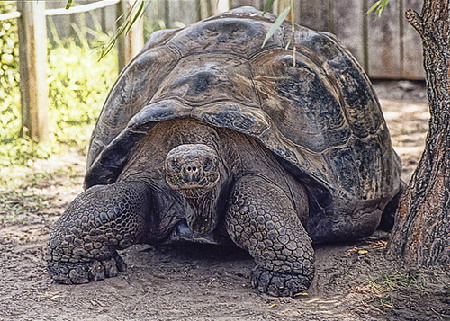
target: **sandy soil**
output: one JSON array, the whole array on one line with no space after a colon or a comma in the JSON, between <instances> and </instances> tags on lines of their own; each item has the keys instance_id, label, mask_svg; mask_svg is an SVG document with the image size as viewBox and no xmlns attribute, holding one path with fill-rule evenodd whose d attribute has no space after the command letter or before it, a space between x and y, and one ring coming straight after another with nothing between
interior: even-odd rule
<instances>
[{"instance_id":1,"label":"sandy soil","mask_svg":"<svg viewBox=\"0 0 450 321\"><path fill-rule=\"evenodd\" d=\"M42 254L51 226L67 205L82 189L84 157L73 152L52 159L35 161L32 166L1 170L0 201L0 320L267 320L450 320L450 274L447 268L418 269L405 267L401 262L390 261L382 255L390 234L378 231L374 236L351 243L316 246L316 274L312 287L294 298L274 298L258 293L249 287L249 272L254 266L253 260L247 254L235 249L196 245L163 246L159 247L135 246L122 252L129 270L112 279L75 286L59 285L52 282L47 274ZM376 85L393 139L393 143L404 164L403 176L406 181L417 164L424 145L428 115L423 84L404 82L384 82Z\"/></svg>"}]
</instances>

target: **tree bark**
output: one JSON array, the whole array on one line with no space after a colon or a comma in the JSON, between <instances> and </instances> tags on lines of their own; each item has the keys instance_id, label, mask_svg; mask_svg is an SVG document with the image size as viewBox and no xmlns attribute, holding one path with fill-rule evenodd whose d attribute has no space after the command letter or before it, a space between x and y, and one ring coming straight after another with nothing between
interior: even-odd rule
<instances>
[{"instance_id":1,"label":"tree bark","mask_svg":"<svg viewBox=\"0 0 450 321\"><path fill-rule=\"evenodd\" d=\"M425 266L443 264L450 264L450 250L449 246L450 232L450 203L449 199L450 189L450 52L450 29L449 0L425 0L420 14L409 9L406 13L406 18L419 33L423 41L424 63L426 74L428 100L431 117L429 123L429 128L425 149L415 172L407 189L401 199L392 233L391 239L387 246L388 254L402 257L408 265Z\"/></svg>"}]
</instances>

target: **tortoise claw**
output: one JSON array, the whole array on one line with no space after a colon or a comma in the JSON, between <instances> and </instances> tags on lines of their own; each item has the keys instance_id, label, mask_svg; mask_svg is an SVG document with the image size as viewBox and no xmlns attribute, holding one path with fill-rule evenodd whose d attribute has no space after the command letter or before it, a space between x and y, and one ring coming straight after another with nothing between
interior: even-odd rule
<instances>
[{"instance_id":1,"label":"tortoise claw","mask_svg":"<svg viewBox=\"0 0 450 321\"><path fill-rule=\"evenodd\" d=\"M49 271L53 280L59 283L68 284L75 284L86 283L92 281L99 281L109 277L114 277L118 275L118 273L126 270L126 265L118 254L114 254L111 258L103 260L98 260L86 262L71 263L69 262L50 262L48 266Z\"/></svg>"},{"instance_id":2,"label":"tortoise claw","mask_svg":"<svg viewBox=\"0 0 450 321\"><path fill-rule=\"evenodd\" d=\"M298 293L303 292L308 289L312 281L310 277L299 274L292 274L273 271L268 270L259 266L258 266L251 272L251 284L253 288L255 288L261 292L276 297L283 297L294 296Z\"/></svg>"}]
</instances>

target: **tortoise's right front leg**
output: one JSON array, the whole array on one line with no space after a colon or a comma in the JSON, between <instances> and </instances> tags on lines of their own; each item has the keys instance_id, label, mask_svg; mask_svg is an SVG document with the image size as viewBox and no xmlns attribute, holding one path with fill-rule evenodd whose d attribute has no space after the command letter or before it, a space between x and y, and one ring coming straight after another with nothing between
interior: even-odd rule
<instances>
[{"instance_id":1,"label":"tortoise's right front leg","mask_svg":"<svg viewBox=\"0 0 450 321\"><path fill-rule=\"evenodd\" d=\"M112 277L117 275L118 271L124 271L126 267L121 258L117 253L115 249L122 249L142 241L149 229L149 215L151 192L149 186L142 182L120 182L115 184L94 186L78 196L70 205L53 227L46 252L49 272L54 280L60 283L84 283L94 280L102 280L106 277Z\"/></svg>"},{"instance_id":2,"label":"tortoise's right front leg","mask_svg":"<svg viewBox=\"0 0 450 321\"><path fill-rule=\"evenodd\" d=\"M273 296L292 296L299 292L305 291L310 286L314 272L314 255L310 239L299 218L299 211L306 210L307 195L303 190L297 191L303 195L303 210L301 205L295 210L292 200L279 186L259 176L245 176L236 182L230 198L230 206L227 213L226 226L228 233L235 244L245 249L254 257L257 264L251 275L252 286L263 292Z\"/></svg>"}]
</instances>

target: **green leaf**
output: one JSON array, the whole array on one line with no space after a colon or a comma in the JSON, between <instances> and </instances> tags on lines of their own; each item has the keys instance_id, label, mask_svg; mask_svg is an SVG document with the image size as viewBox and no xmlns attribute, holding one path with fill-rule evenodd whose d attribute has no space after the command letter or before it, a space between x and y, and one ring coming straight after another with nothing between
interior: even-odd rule
<instances>
[{"instance_id":1,"label":"green leaf","mask_svg":"<svg viewBox=\"0 0 450 321\"><path fill-rule=\"evenodd\" d=\"M107 44L103 46L99 59L100 60L106 56L113 48L118 38L123 34L127 34L133 25L136 21L145 11L146 7L143 0L135 1L128 12L123 14L118 20L123 20L123 22L120 26L116 31ZM139 5L138 9L134 8ZM147 5L150 3L148 1Z\"/></svg>"},{"instance_id":2,"label":"green leaf","mask_svg":"<svg viewBox=\"0 0 450 321\"><path fill-rule=\"evenodd\" d=\"M288 50L290 45L291 45L292 41L292 39L290 39L287 43L284 49L287 50Z\"/></svg>"},{"instance_id":3,"label":"green leaf","mask_svg":"<svg viewBox=\"0 0 450 321\"><path fill-rule=\"evenodd\" d=\"M272 6L275 1L276 0L267 0L263 10L263 14L267 13L268 11Z\"/></svg>"},{"instance_id":4,"label":"green leaf","mask_svg":"<svg viewBox=\"0 0 450 321\"><path fill-rule=\"evenodd\" d=\"M382 14L384 9L390 1L391 0L380 0L376 1L366 13L367 14L371 14L369 13L376 12L378 15L379 18Z\"/></svg>"},{"instance_id":5,"label":"green leaf","mask_svg":"<svg viewBox=\"0 0 450 321\"><path fill-rule=\"evenodd\" d=\"M264 48L267 42L273 35L278 29L284 21L291 8L289 5L278 17L273 24L269 29L266 34L264 41L261 48Z\"/></svg>"},{"instance_id":6,"label":"green leaf","mask_svg":"<svg viewBox=\"0 0 450 321\"><path fill-rule=\"evenodd\" d=\"M134 24L136 20L140 17L143 12L144 4L144 2L141 2L139 6L139 8L135 15L133 17L131 21L130 26Z\"/></svg>"},{"instance_id":7,"label":"green leaf","mask_svg":"<svg viewBox=\"0 0 450 321\"><path fill-rule=\"evenodd\" d=\"M377 1L376 1L366 13L366 14L370 14L371 13L381 4L381 0Z\"/></svg>"},{"instance_id":8,"label":"green leaf","mask_svg":"<svg viewBox=\"0 0 450 321\"><path fill-rule=\"evenodd\" d=\"M69 9L71 7L72 3L73 0L67 0L67 3L65 9Z\"/></svg>"}]
</instances>

